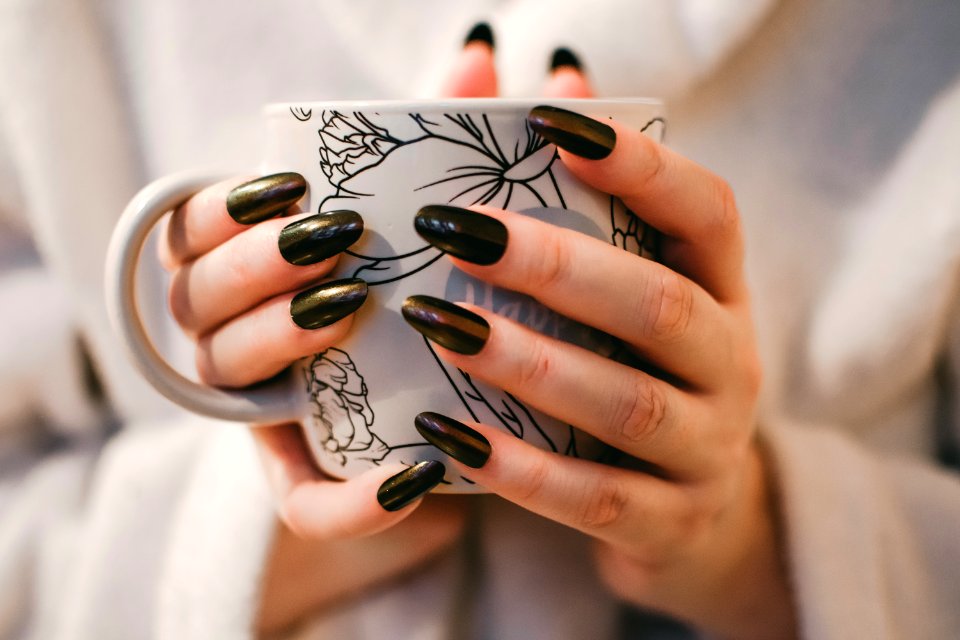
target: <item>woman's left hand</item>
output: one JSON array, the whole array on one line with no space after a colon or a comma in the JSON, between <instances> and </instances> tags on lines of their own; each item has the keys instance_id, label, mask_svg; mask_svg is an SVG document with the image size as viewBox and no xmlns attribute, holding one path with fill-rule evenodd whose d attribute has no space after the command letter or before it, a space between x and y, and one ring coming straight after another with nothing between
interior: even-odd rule
<instances>
[{"instance_id":1,"label":"woman's left hand","mask_svg":"<svg viewBox=\"0 0 960 640\"><path fill-rule=\"evenodd\" d=\"M553 310L623 340L645 364L642 371L546 336L478 307L438 305L435 299L416 297L405 305L407 320L438 345L435 350L447 362L596 437L624 454L616 467L545 452L487 425L467 426L437 414L421 414L416 421L422 435L459 461L459 472L522 507L589 534L597 540L597 563L604 581L623 599L688 620L716 633L740 637L788 637L794 633L793 608L782 563L764 465L755 437L755 410L761 377L743 269L743 242L738 211L730 187L712 173L636 131L614 123L607 125L567 111L534 109L528 121L542 135L560 146L562 163L583 182L614 196L661 233L659 264L607 243L512 212L475 207L472 211L430 206L418 214L417 224L425 238L451 254L458 268L491 284L528 294Z\"/></svg>"}]
</instances>

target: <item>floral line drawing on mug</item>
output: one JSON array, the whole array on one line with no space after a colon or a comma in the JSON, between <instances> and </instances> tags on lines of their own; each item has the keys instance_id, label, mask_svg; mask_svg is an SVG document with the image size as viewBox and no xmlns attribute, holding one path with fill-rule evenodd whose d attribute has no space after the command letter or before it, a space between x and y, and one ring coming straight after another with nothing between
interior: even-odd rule
<instances>
[{"instance_id":1,"label":"floral line drawing on mug","mask_svg":"<svg viewBox=\"0 0 960 640\"><path fill-rule=\"evenodd\" d=\"M321 198L316 210L364 207L351 201L375 198L379 195L363 185L364 176L389 161L401 169L408 182L402 192L421 196L424 203L441 202L458 206L485 205L508 208L516 193L524 193L542 208L569 209L552 167L559 158L556 148L542 139L525 121L522 129L510 122L511 133L499 139L487 114L480 114L479 121L469 114L443 113L431 120L418 113L407 113L407 119L393 120L390 128L377 122L378 113L348 112L324 110L319 113L319 164L332 192ZM388 444L373 431L374 415L367 398L367 387L351 356L341 349L330 349L315 356L306 370L312 403L314 430L322 448L343 467L353 459L378 464L395 450L421 447L423 442ZM494 388L497 398L484 393L464 371L451 372L436 353L430 341L424 338L426 347L473 421L500 424L506 431L550 451L578 457L577 431L568 424L559 442L541 427L532 411L510 394ZM364 278L370 288L393 283L429 268L445 254L428 244L391 255L367 255L351 249L345 253L361 263L350 275ZM616 198L609 195L610 243L638 255L655 256L656 234ZM430 167L418 173L419 163L398 158L410 150L426 158L431 154L422 145L457 145L468 158L451 167ZM290 107L291 114L302 123L312 118L314 111ZM652 118L641 130L666 127L663 117ZM503 150L512 150L510 157Z\"/></svg>"},{"instance_id":2,"label":"floral line drawing on mug","mask_svg":"<svg viewBox=\"0 0 960 640\"><path fill-rule=\"evenodd\" d=\"M339 459L341 465L346 465L348 454L377 465L391 450L370 428L374 423L374 413L368 401L368 389L363 377L348 354L340 349L330 348L313 356L311 362L303 368L307 387L313 407L312 417L317 425L324 425L318 431L320 443L329 454Z\"/></svg>"}]
</instances>

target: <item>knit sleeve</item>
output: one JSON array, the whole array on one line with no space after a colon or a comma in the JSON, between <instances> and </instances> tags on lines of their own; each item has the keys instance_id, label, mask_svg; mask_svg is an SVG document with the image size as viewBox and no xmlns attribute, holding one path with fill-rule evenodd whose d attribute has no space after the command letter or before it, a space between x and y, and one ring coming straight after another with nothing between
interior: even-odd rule
<instances>
[{"instance_id":1,"label":"knit sleeve","mask_svg":"<svg viewBox=\"0 0 960 640\"><path fill-rule=\"evenodd\" d=\"M960 637L960 610L957 606L957 587L960 581L960 477L917 462L877 456L843 435L829 430L783 426L764 430L774 472L784 525L785 542L802 637L824 640L851 638L937 638Z\"/></svg>"}]
</instances>

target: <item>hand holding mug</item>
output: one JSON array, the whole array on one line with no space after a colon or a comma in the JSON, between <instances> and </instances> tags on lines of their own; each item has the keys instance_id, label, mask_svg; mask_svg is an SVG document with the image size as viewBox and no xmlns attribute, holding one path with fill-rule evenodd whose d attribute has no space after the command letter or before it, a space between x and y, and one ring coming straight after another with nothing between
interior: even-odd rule
<instances>
[{"instance_id":1,"label":"hand holding mug","mask_svg":"<svg viewBox=\"0 0 960 640\"><path fill-rule=\"evenodd\" d=\"M318 283L337 269L337 253L350 246L363 222L345 208L331 217L288 211L301 187L292 175L218 183L182 206L171 220L163 260L174 272L170 305L187 332L198 339L198 369L205 382L237 388L269 377L310 353L329 354L306 369L313 393L327 392L331 380L342 386L331 400L354 418L346 438L335 432L307 447L295 425L254 429L285 521L297 533L324 543L310 547L312 558L337 553L341 541L361 560L370 549L352 538L388 528L386 546L421 526L401 565L353 573L359 586L409 566L458 535L463 515L451 504L423 508L402 526L393 526L413 512L421 495L453 472L455 482L496 492L524 507L597 537L599 570L615 593L640 605L657 608L721 632L755 636L790 626L792 613L778 557L762 462L753 439L753 414L759 375L742 269L742 243L732 194L716 177L641 135L640 126L598 121L565 109L535 109L528 120L532 132L564 149L557 164L609 197L613 234L604 240L509 211L515 181L504 167L471 166L485 182L475 186L488 206L425 208L417 217L421 237L454 257L454 265L476 281L529 296L550 309L618 340L619 353L598 353L498 315L482 305L453 304L435 291L405 300L403 317L424 335L444 372L459 371L468 383L466 396L486 402L476 384L502 389L514 415L530 409L593 435L620 455L616 466L562 456L556 447L536 447L476 420L457 420L425 402L415 423L420 434L455 462L425 461L408 467L381 457L372 468L338 484L323 477L313 464L320 457L346 457L357 442L370 451L370 405L357 400L366 383L352 378L357 366L337 348L371 289L361 278ZM488 51L468 47L461 62L485 94L496 87ZM661 265L641 257L647 236L639 222L626 225L621 203L659 231ZM585 87L575 67L554 74L552 92L575 93ZM278 580L272 592L269 573L265 603L298 602L292 580ZM368 120L355 132L375 159L385 137ZM277 547L273 566L299 567L296 540ZM305 611L325 599L314 591L296 610ZM323 158L325 172L342 171L341 158ZM346 188L334 195L361 198L364 192ZM265 393L262 406L276 407L275 397ZM767 607L767 616L752 616L753 607ZM374 261L367 274L390 268ZM333 126L355 125L348 117ZM227 200L240 215L228 215Z\"/></svg>"},{"instance_id":2,"label":"hand holding mug","mask_svg":"<svg viewBox=\"0 0 960 640\"><path fill-rule=\"evenodd\" d=\"M236 389L272 377L297 359L329 349L350 330L356 307L363 304L365 292L362 282L348 282L332 293L327 281L341 251L351 245L362 231L362 217L350 211L324 216L300 211L298 204L306 189L303 177L289 172L262 177L248 176L219 180L201 176L191 184L176 184L178 193L198 192L174 209L160 245L161 261L171 274L170 309L186 333L197 342L197 367L202 383ZM259 624L263 630L282 628L305 613L415 566L450 543L461 531L464 513L462 501L441 496L422 502L418 499L442 477L442 464L431 461L410 470L399 464L382 465L345 482L334 482L319 471L299 425L288 423L252 427L283 521L265 574ZM467 97L494 96L496 83L489 43L479 36L468 41L448 88L449 95ZM581 73L565 68L553 73L545 89L546 95L587 97L590 89ZM116 297L129 304L132 284L127 282ZM350 571L322 579L332 566L350 566ZM176 205L176 192L166 199Z\"/></svg>"},{"instance_id":3,"label":"hand holding mug","mask_svg":"<svg viewBox=\"0 0 960 640\"><path fill-rule=\"evenodd\" d=\"M460 304L455 311L435 312L414 326L435 343L442 360L602 440L618 453L615 464L603 464L544 451L478 422L468 424L429 410L416 417L419 433L448 455L463 474L514 503L594 537L598 570L611 590L626 601L674 615L727 637L791 637L795 623L762 456L755 438L755 409L761 377L743 268L743 242L738 211L730 187L712 173L619 122L602 122L568 111L536 109L530 119L540 133L563 149L560 159L575 176L599 190L616 196L659 232L659 262L645 259L593 238L502 209L475 207L458 213L459 231L437 237L460 270L494 285L526 293L552 309L622 340L633 357L616 361L544 335L480 307ZM470 249L484 239L471 231L497 226L502 238L496 260L477 260ZM466 346L450 338L467 326L485 326L482 337Z\"/></svg>"}]
</instances>

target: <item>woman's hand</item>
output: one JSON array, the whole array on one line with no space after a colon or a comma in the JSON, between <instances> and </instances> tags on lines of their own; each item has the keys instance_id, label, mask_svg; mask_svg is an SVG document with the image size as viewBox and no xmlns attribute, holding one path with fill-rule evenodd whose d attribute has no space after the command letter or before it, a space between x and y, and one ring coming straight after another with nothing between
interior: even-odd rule
<instances>
[{"instance_id":1,"label":"woman's hand","mask_svg":"<svg viewBox=\"0 0 960 640\"><path fill-rule=\"evenodd\" d=\"M171 274L170 307L181 328L197 342L196 365L203 382L224 387L241 387L270 378L298 359L326 349L349 332L353 313L363 302L367 290L362 282L323 283L337 262L337 255L359 237L363 224L359 214L346 212L323 217L300 212L295 205L304 192L303 178L293 173L255 179L239 178L210 187L175 210L160 246L161 260ZM455 541L464 525L465 503L456 497L436 496L419 500L443 475L438 462L416 467L412 474L399 465L386 465L345 482L333 481L316 470L298 424L252 426L282 522L264 575L258 630L268 632L288 627L310 613L410 571ZM479 24L470 34L442 93L456 97L494 97L497 91L490 28ZM586 88L585 80L554 72L545 90L550 95L575 95Z\"/></svg>"},{"instance_id":2,"label":"woman's hand","mask_svg":"<svg viewBox=\"0 0 960 640\"><path fill-rule=\"evenodd\" d=\"M755 440L755 409L761 376L743 270L743 241L733 193L723 180L634 130L556 109L538 108L528 118L535 131L562 148L561 158L568 169L587 184L614 195L661 234L659 264L604 242L504 210L427 207L418 214L417 226L427 240L449 252L460 269L494 285L529 294L555 311L621 339L643 365L633 368L541 334L488 311L417 296L404 305L407 321L438 345L437 352L445 361L596 437L623 454L615 467L545 452L487 425L464 425L439 414L420 414L416 426L427 439L459 461L459 472L521 506L596 537L598 569L610 588L623 599L680 617L714 632L739 637L789 637L794 627L792 606L780 557L763 462Z\"/></svg>"},{"instance_id":3,"label":"woman's hand","mask_svg":"<svg viewBox=\"0 0 960 640\"><path fill-rule=\"evenodd\" d=\"M295 205L306 189L301 175L281 174L257 179L236 179L209 187L173 212L160 247L162 261L171 274L169 308L184 331L196 341L197 370L203 382L223 387L242 387L274 376L297 359L325 350L349 332L353 312L363 304L367 287L361 280L327 281L339 253L355 241L364 229L361 217L353 211L319 215L299 212ZM346 482L332 481L315 468L298 425L255 425L251 430L257 441L282 522L265 576L259 624L264 631L287 627L306 613L412 569L455 540L463 525L463 509L447 500L432 501L407 521L420 504L419 498L443 477L440 463L425 463L408 471L401 465L384 465Z\"/></svg>"}]
</instances>

